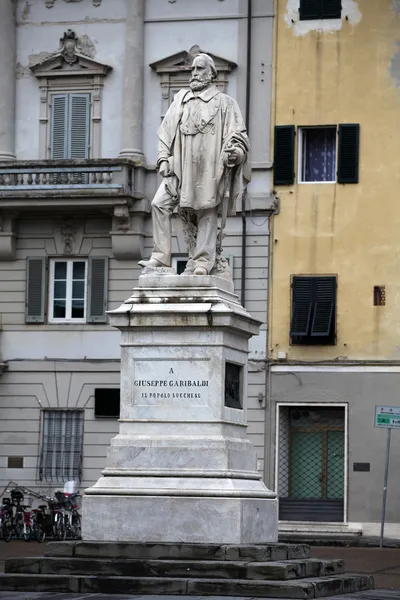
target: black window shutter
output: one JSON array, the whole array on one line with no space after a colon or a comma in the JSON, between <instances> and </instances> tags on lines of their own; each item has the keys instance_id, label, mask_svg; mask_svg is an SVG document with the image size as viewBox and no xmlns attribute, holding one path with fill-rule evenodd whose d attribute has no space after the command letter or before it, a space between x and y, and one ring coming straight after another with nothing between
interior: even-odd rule
<instances>
[{"instance_id":1,"label":"black window shutter","mask_svg":"<svg viewBox=\"0 0 400 600\"><path fill-rule=\"evenodd\" d=\"M106 312L107 308L108 272L108 258L90 257L89 262L88 291L88 300L87 323L107 323L107 318Z\"/></svg>"},{"instance_id":2,"label":"black window shutter","mask_svg":"<svg viewBox=\"0 0 400 600\"><path fill-rule=\"evenodd\" d=\"M337 179L338 183L359 183L359 150L360 128L360 124L339 124L339 130L338 153L338 175Z\"/></svg>"},{"instance_id":3,"label":"black window shutter","mask_svg":"<svg viewBox=\"0 0 400 600\"><path fill-rule=\"evenodd\" d=\"M322 14L321 10L322 6L322 0L300 0L300 20L310 20L322 18Z\"/></svg>"},{"instance_id":4,"label":"black window shutter","mask_svg":"<svg viewBox=\"0 0 400 600\"><path fill-rule=\"evenodd\" d=\"M307 336L309 333L311 315L313 303L313 277L300 277L294 276L292 282L292 313L290 333L291 337L300 337Z\"/></svg>"},{"instance_id":5,"label":"black window shutter","mask_svg":"<svg viewBox=\"0 0 400 600\"><path fill-rule=\"evenodd\" d=\"M274 185L292 185L294 182L294 149L295 129L294 125L289 125L287 126L275 126L274 159Z\"/></svg>"},{"instance_id":6,"label":"black window shutter","mask_svg":"<svg viewBox=\"0 0 400 600\"><path fill-rule=\"evenodd\" d=\"M47 259L44 257L27 258L26 285L25 320L26 323L43 323L45 316L45 307L46 273Z\"/></svg>"},{"instance_id":7,"label":"black window shutter","mask_svg":"<svg viewBox=\"0 0 400 600\"><path fill-rule=\"evenodd\" d=\"M335 315L336 295L336 277L315 277L315 305L311 331L311 336L329 336L332 332L333 320Z\"/></svg>"},{"instance_id":8,"label":"black window shutter","mask_svg":"<svg viewBox=\"0 0 400 600\"><path fill-rule=\"evenodd\" d=\"M327 19L329 18L334 19L341 18L341 12L342 8L341 4L341 0L322 0L322 18Z\"/></svg>"}]
</instances>

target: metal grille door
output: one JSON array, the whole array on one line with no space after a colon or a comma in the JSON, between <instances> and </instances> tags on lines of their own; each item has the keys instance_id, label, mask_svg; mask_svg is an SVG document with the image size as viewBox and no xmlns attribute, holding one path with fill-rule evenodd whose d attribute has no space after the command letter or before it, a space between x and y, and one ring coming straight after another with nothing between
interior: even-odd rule
<instances>
[{"instance_id":1,"label":"metal grille door","mask_svg":"<svg viewBox=\"0 0 400 600\"><path fill-rule=\"evenodd\" d=\"M344 481L345 415L344 408L330 407L290 406L292 407L280 407L279 416L279 456L278 489L280 508L279 518L282 520L339 522L344 520Z\"/></svg>"}]
</instances>

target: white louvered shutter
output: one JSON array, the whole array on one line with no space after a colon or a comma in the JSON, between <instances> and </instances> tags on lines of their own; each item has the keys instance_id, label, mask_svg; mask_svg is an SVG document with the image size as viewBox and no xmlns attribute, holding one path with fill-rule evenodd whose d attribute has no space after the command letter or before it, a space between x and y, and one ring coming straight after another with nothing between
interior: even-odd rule
<instances>
[{"instance_id":1,"label":"white louvered shutter","mask_svg":"<svg viewBox=\"0 0 400 600\"><path fill-rule=\"evenodd\" d=\"M89 150L90 96L89 94L70 94L69 99L68 139L68 158L75 159L84 159L89 158Z\"/></svg>"},{"instance_id":2,"label":"white louvered shutter","mask_svg":"<svg viewBox=\"0 0 400 600\"><path fill-rule=\"evenodd\" d=\"M68 141L67 137L68 127L68 94L66 94L53 96L51 110L51 132L50 149L51 159L58 160L67 158L68 148Z\"/></svg>"}]
</instances>

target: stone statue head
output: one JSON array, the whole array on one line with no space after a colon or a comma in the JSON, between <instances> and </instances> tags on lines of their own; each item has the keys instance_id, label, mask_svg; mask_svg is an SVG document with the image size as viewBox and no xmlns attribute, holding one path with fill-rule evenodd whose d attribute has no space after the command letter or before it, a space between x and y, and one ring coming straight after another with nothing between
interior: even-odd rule
<instances>
[{"instance_id":1,"label":"stone statue head","mask_svg":"<svg viewBox=\"0 0 400 600\"><path fill-rule=\"evenodd\" d=\"M217 77L217 71L213 59L208 55L204 53L199 53L194 59L192 65L192 75L190 81L191 90L198 91L209 86Z\"/></svg>"}]
</instances>

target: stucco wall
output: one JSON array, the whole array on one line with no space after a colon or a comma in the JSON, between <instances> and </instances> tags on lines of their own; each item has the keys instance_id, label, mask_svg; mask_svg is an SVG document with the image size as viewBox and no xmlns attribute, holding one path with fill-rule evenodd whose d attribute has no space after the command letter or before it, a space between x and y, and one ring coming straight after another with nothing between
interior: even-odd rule
<instances>
[{"instance_id":1,"label":"stucco wall","mask_svg":"<svg viewBox=\"0 0 400 600\"><path fill-rule=\"evenodd\" d=\"M274 274L272 284L273 306L271 352L276 359L278 351L286 351L289 358L308 360L325 358L400 359L400 324L397 316L400 299L399 266L399 236L400 216L397 193L400 175L396 160L400 150L400 139L396 133L400 123L399 62L399 17L392 2L343 2L342 20L298 21L298 1L279 0L276 94L276 125L335 125L341 123L360 123L360 180L358 184L312 183L279 186L278 193L281 199L281 213L274 221ZM289 346L290 312L290 278L291 274L338 275L337 320L337 343L334 347ZM386 285L386 307L373 307L373 287L377 285ZM296 179L298 173L296 156Z\"/></svg>"},{"instance_id":2,"label":"stucco wall","mask_svg":"<svg viewBox=\"0 0 400 600\"><path fill-rule=\"evenodd\" d=\"M379 523L381 516L387 434L387 429L374 428L375 406L378 404L398 406L398 390L400 379L400 368L380 367L373 368L353 367L344 368L330 367L293 367L275 367L271 375L271 394L270 417L272 425L272 443L275 444L276 403L313 403L317 404L332 403L348 404L348 455L347 459L348 473L348 522L353 523ZM400 515L398 506L399 486L397 475L400 464L400 433L393 430L391 447L389 480L387 502L387 523L398 523ZM356 462L370 463L370 472L355 472L352 465ZM271 455L270 465L271 479L274 480L274 460Z\"/></svg>"}]
</instances>

